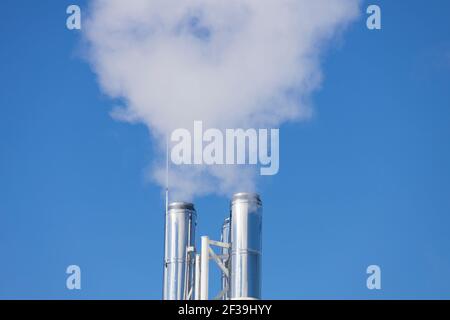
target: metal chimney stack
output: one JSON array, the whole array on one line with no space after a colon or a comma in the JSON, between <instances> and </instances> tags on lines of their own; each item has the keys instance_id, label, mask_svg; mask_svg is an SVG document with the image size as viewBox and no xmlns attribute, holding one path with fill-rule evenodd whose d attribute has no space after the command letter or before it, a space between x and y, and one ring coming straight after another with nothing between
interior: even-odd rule
<instances>
[{"instance_id":1,"label":"metal chimney stack","mask_svg":"<svg viewBox=\"0 0 450 320\"><path fill-rule=\"evenodd\" d=\"M221 242L226 243L230 243L230 219L229 217L224 220L222 227ZM229 299L230 287L230 282L228 278L225 274L222 273L222 290L224 293L222 300L227 300ZM221 252L222 254L222 262L228 271L230 268L229 261L230 263L229 254L229 248L222 248Z\"/></svg>"},{"instance_id":2,"label":"metal chimney stack","mask_svg":"<svg viewBox=\"0 0 450 320\"><path fill-rule=\"evenodd\" d=\"M258 194L250 193L238 193L233 196L231 203L231 217L230 240L231 245L230 260L230 299L261 299L261 260L262 238L262 203Z\"/></svg>"},{"instance_id":3,"label":"metal chimney stack","mask_svg":"<svg viewBox=\"0 0 450 320\"><path fill-rule=\"evenodd\" d=\"M169 204L165 219L165 247L164 270L164 279L163 300L187 300L193 295L194 277L194 255L196 218L196 212L193 204L184 202L173 202Z\"/></svg>"},{"instance_id":4,"label":"metal chimney stack","mask_svg":"<svg viewBox=\"0 0 450 320\"><path fill-rule=\"evenodd\" d=\"M163 300L209 300L209 264L213 260L220 269L222 274L221 282L222 290L214 299L232 300L261 299L261 261L262 239L262 205L259 195L252 193L237 193L232 197L230 215L224 222L222 226L220 241L215 241L206 236L201 236L201 248L200 253L196 253L195 242L196 212L192 203L174 202L168 205L166 217ZM216 248L220 248L220 253L215 252Z\"/></svg>"}]
</instances>

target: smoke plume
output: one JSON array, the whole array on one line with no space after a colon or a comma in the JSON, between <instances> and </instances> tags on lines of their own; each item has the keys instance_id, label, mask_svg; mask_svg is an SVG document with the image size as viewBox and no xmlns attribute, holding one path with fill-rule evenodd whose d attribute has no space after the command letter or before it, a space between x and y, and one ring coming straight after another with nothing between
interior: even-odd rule
<instances>
[{"instance_id":1,"label":"smoke plume","mask_svg":"<svg viewBox=\"0 0 450 320\"><path fill-rule=\"evenodd\" d=\"M98 77L103 92L123 103L112 110L113 118L147 125L160 150L152 172L154 179L163 186L165 182L164 160L166 135L176 128L192 128L194 120L202 120L205 126L217 128L276 128L286 121L307 119L313 114L308 99L312 91L319 87L321 79L320 58L326 44L342 31L359 13L359 0L109 0L92 0L87 21L83 27L89 50L89 61ZM171 167L171 187L178 197L185 199L208 193L225 193L255 189L255 169L244 167L215 167L205 166Z\"/></svg>"}]
</instances>

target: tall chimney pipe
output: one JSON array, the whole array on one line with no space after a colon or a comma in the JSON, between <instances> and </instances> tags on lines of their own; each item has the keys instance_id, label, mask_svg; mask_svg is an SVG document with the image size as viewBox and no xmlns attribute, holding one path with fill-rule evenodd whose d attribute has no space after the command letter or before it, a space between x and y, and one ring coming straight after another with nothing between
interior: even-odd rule
<instances>
[{"instance_id":1,"label":"tall chimney pipe","mask_svg":"<svg viewBox=\"0 0 450 320\"><path fill-rule=\"evenodd\" d=\"M189 248L194 248L195 243L196 212L193 203L179 202L173 202L168 205L168 209L166 214L165 241L164 276L164 281L163 300L184 300L188 299L189 295L194 296L192 291L194 284L194 270L195 252L190 251Z\"/></svg>"},{"instance_id":2,"label":"tall chimney pipe","mask_svg":"<svg viewBox=\"0 0 450 320\"><path fill-rule=\"evenodd\" d=\"M230 219L229 217L224 220L222 227L221 238L221 242L228 243L230 243ZM223 300L229 300L230 292L230 282L228 278L225 274L222 273L222 290L224 293L222 297ZM223 249L222 247L222 257L223 255L222 262L228 271L230 271L230 267L229 264L230 260L229 255L229 249L224 247Z\"/></svg>"},{"instance_id":3,"label":"tall chimney pipe","mask_svg":"<svg viewBox=\"0 0 450 320\"><path fill-rule=\"evenodd\" d=\"M258 194L250 193L238 193L233 196L231 203L231 214L230 237L231 243L230 266L230 299L234 300L245 299L261 299L261 261L262 239L262 203Z\"/></svg>"}]
</instances>

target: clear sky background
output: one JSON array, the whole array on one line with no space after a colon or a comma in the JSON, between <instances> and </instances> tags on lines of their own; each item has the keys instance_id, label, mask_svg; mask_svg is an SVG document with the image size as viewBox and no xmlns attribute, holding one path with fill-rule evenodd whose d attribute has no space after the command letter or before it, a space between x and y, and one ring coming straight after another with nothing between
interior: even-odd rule
<instances>
[{"instance_id":1,"label":"clear sky background","mask_svg":"<svg viewBox=\"0 0 450 320\"><path fill-rule=\"evenodd\" d=\"M287 124L281 128L280 172L277 176L263 179L259 190L264 203L263 252L263 297L296 299L323 298L450 298L450 24L448 19L450 4L448 0L378 1L370 2L381 5L383 30L370 32L365 25L365 13L353 24L340 42L335 44L323 60L324 81L321 90L312 96L316 116L308 122ZM103 298L161 299L164 207L161 190L146 179L146 171L152 163L154 147L145 126L117 122L108 115L113 103L100 92L95 76L83 58L79 32L66 30L66 7L73 2L85 8L86 2L2 0L0 15L0 298ZM229 199L211 196L195 200L199 218L198 233L218 239L221 224L228 211ZM82 291L66 290L66 266L78 264L82 271ZM366 289L366 268L373 263L382 268L382 291ZM218 291L218 281L212 281L211 292Z\"/></svg>"}]
</instances>

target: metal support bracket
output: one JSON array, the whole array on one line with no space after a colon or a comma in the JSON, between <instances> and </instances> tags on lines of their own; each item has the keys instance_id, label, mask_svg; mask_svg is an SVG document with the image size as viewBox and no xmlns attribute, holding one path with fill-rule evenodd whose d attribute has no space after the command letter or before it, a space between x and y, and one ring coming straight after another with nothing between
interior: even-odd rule
<instances>
[{"instance_id":1,"label":"metal support bracket","mask_svg":"<svg viewBox=\"0 0 450 320\"><path fill-rule=\"evenodd\" d=\"M201 236L201 254L196 260L197 263L200 263L200 270L196 269L201 272L196 272L196 276L195 283L196 283L195 298L197 300L208 300L209 274L209 261L210 259L216 262L222 273L229 279L229 272L224 264L221 259L229 255L217 255L214 251L211 246L214 246L224 248L229 248L232 246L228 243L212 240L210 240L208 236ZM226 292L227 288L225 288L213 299L220 299ZM199 290L196 289L199 287Z\"/></svg>"}]
</instances>

